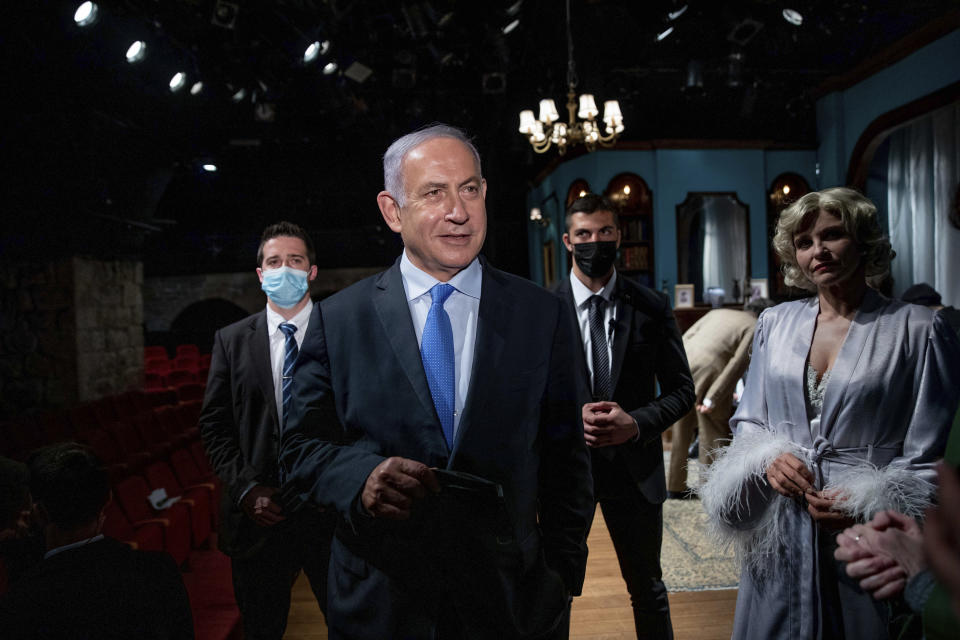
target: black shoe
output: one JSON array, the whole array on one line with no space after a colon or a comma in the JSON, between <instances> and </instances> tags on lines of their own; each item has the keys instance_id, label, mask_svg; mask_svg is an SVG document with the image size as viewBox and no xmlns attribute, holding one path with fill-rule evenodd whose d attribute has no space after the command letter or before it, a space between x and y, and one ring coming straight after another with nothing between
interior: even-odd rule
<instances>
[{"instance_id":1,"label":"black shoe","mask_svg":"<svg viewBox=\"0 0 960 640\"><path fill-rule=\"evenodd\" d=\"M670 491L667 492L667 499L686 500L696 500L700 498L697 493L690 489L685 490L680 492Z\"/></svg>"}]
</instances>

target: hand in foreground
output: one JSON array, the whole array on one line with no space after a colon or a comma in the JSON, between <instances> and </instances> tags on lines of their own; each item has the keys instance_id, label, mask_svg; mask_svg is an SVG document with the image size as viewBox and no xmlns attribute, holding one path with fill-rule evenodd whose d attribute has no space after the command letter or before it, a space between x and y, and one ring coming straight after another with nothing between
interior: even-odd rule
<instances>
[{"instance_id":1,"label":"hand in foreground","mask_svg":"<svg viewBox=\"0 0 960 640\"><path fill-rule=\"evenodd\" d=\"M697 411L701 414L708 414L712 413L714 409L714 405L709 405L705 404L696 404L695 407Z\"/></svg>"},{"instance_id":2,"label":"hand in foreground","mask_svg":"<svg viewBox=\"0 0 960 640\"><path fill-rule=\"evenodd\" d=\"M246 515L259 526L263 527L272 526L286 519L282 512L282 507L271 499L278 489L261 485L255 485L242 499L240 505Z\"/></svg>"},{"instance_id":3,"label":"hand in foreground","mask_svg":"<svg viewBox=\"0 0 960 640\"><path fill-rule=\"evenodd\" d=\"M922 531L915 520L896 511L884 511L877 514L866 525L856 525L847 529L837 537L838 547L834 554L836 559L847 563L846 571L849 576L859 580L860 587L871 594L876 599L887 599L900 594L904 588L908 579L926 568L923 553Z\"/></svg>"},{"instance_id":4,"label":"hand in foreground","mask_svg":"<svg viewBox=\"0 0 960 640\"><path fill-rule=\"evenodd\" d=\"M584 404L582 408L582 417L584 428L584 436L586 443L589 447L596 448L621 444L635 438L640 431L634 418L624 411L617 402L603 401Z\"/></svg>"},{"instance_id":5,"label":"hand in foreground","mask_svg":"<svg viewBox=\"0 0 960 640\"><path fill-rule=\"evenodd\" d=\"M927 560L931 570L947 591L955 614L960 616L960 510L956 505L960 504L960 475L955 469L941 462L938 469L939 497L940 508L927 510L924 532L924 543Z\"/></svg>"},{"instance_id":6,"label":"hand in foreground","mask_svg":"<svg viewBox=\"0 0 960 640\"><path fill-rule=\"evenodd\" d=\"M365 509L374 517L401 520L409 518L413 501L425 497L426 491L439 492L439 486L435 476L429 467L417 461L399 457L392 457L385 460L372 470L367 479L361 495L361 500Z\"/></svg>"},{"instance_id":7,"label":"hand in foreground","mask_svg":"<svg viewBox=\"0 0 960 640\"><path fill-rule=\"evenodd\" d=\"M790 453L784 453L779 456L767 467L766 474L768 481L774 490L786 497L797 497L805 493L814 491L813 485L814 479L810 470L797 457Z\"/></svg>"},{"instance_id":8,"label":"hand in foreground","mask_svg":"<svg viewBox=\"0 0 960 640\"><path fill-rule=\"evenodd\" d=\"M830 530L840 530L854 525L856 520L837 508L841 499L837 496L836 492L810 491L805 494L808 513L821 527Z\"/></svg>"}]
</instances>

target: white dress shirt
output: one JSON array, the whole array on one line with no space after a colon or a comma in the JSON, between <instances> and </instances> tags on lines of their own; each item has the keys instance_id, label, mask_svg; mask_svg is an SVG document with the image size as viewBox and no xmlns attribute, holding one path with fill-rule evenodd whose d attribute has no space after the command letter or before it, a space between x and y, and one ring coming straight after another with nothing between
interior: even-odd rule
<instances>
[{"instance_id":1,"label":"white dress shirt","mask_svg":"<svg viewBox=\"0 0 960 640\"><path fill-rule=\"evenodd\" d=\"M476 257L470 264L447 282L455 288L443 305L450 319L454 343L455 363L455 393L454 436L457 432L461 415L466 401L472 372L482 280L482 268ZM432 301L430 289L440 281L413 265L404 250L400 265L402 280L418 343L421 344L423 331Z\"/></svg>"},{"instance_id":2,"label":"white dress shirt","mask_svg":"<svg viewBox=\"0 0 960 640\"><path fill-rule=\"evenodd\" d=\"M267 327L270 345L271 364L273 377L276 405L278 414L279 424L283 425L282 388L282 373L285 354L286 335L278 328L281 323L290 323L297 327L294 337L299 349L303 342L314 303L309 298L305 307L289 320L285 319L268 305L266 309L267 319Z\"/></svg>"},{"instance_id":3,"label":"white dress shirt","mask_svg":"<svg viewBox=\"0 0 960 640\"><path fill-rule=\"evenodd\" d=\"M615 269L610 279L600 291L594 292L581 282L571 270L569 277L572 292L577 311L578 322L584 347L584 352L590 374L591 389L593 386L593 379L592 344L589 319L590 299L593 295L599 295L606 301L604 323L606 329L608 362L612 367L612 356L613 330L616 320L616 304L610 304L617 277L617 273Z\"/></svg>"}]
</instances>

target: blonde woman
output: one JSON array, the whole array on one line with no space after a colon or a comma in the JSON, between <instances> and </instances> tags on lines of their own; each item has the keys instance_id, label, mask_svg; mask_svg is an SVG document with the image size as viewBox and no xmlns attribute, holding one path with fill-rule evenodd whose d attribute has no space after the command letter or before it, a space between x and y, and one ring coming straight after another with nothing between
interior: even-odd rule
<instances>
[{"instance_id":1,"label":"blonde woman","mask_svg":"<svg viewBox=\"0 0 960 640\"><path fill-rule=\"evenodd\" d=\"M934 461L941 455L960 389L960 345L944 320L927 308L888 299L870 287L886 276L893 253L878 224L876 206L853 189L835 188L805 195L781 214L773 244L783 263L786 283L809 290L814 296L767 309L758 320L744 395L730 424L735 438L710 469L700 494L716 534L736 548L742 567L733 638L886 638L888 612L846 576L833 558L836 535L844 528L888 507L918 517L933 493Z\"/></svg>"}]
</instances>

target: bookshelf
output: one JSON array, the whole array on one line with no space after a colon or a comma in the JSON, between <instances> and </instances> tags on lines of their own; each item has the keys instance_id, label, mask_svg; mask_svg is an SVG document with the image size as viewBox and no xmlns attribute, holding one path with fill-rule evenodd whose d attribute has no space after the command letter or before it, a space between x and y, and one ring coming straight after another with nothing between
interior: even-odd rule
<instances>
[{"instance_id":1,"label":"bookshelf","mask_svg":"<svg viewBox=\"0 0 960 640\"><path fill-rule=\"evenodd\" d=\"M630 173L620 173L609 182L604 194L618 205L619 211L621 242L617 266L620 273L650 288L657 288L654 276L655 265L654 256L654 222L651 191L646 183L640 176Z\"/></svg>"}]
</instances>

